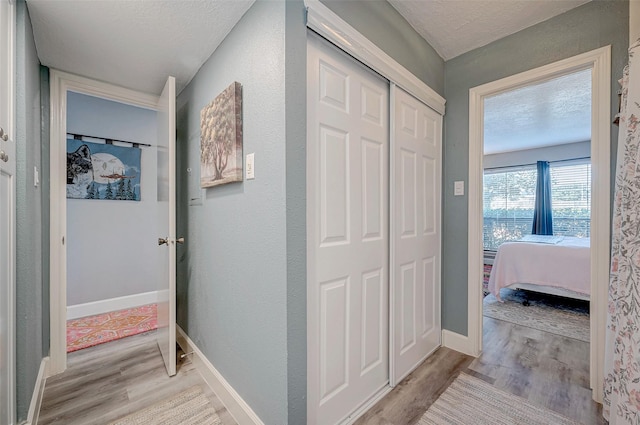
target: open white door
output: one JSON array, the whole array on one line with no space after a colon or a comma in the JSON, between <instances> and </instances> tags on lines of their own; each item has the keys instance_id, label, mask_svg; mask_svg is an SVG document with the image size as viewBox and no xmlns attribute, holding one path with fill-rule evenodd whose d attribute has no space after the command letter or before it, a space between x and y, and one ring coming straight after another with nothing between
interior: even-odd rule
<instances>
[{"instance_id":1,"label":"open white door","mask_svg":"<svg viewBox=\"0 0 640 425\"><path fill-rule=\"evenodd\" d=\"M0 164L0 423L11 425L15 422L15 378L14 303L15 273L15 214L16 186L15 182L16 166L16 150L13 131L13 51L15 12L15 2L3 0L0 3Z\"/></svg>"},{"instance_id":2,"label":"open white door","mask_svg":"<svg viewBox=\"0 0 640 425\"><path fill-rule=\"evenodd\" d=\"M176 375L176 215L176 191L175 185L176 177L175 159L176 155L175 142L175 77L168 77L158 104L158 135L157 160L158 164L157 187L158 221L158 298L157 319L158 323L157 340L169 376Z\"/></svg>"}]
</instances>

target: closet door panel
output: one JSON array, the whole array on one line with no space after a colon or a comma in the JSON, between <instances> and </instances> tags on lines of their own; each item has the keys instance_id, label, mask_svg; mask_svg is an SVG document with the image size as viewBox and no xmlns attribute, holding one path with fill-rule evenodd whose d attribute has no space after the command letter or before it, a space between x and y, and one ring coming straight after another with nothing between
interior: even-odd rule
<instances>
[{"instance_id":1,"label":"closet door panel","mask_svg":"<svg viewBox=\"0 0 640 425\"><path fill-rule=\"evenodd\" d=\"M382 238L385 234L384 229L385 223L383 223L385 205L382 204L385 199L385 165L383 162L386 158L385 146L381 143L376 141L366 139L362 139L362 175L363 183L362 218L363 232L362 236L363 242L378 240Z\"/></svg>"},{"instance_id":2,"label":"closet door panel","mask_svg":"<svg viewBox=\"0 0 640 425\"><path fill-rule=\"evenodd\" d=\"M363 375L367 373L372 369L380 365L388 355L388 347L385 343L384 337L388 323L385 313L386 291L385 285L387 280L384 275L384 270L382 268L363 274L362 291L362 316L361 323L362 329L360 374Z\"/></svg>"},{"instance_id":3,"label":"closet door panel","mask_svg":"<svg viewBox=\"0 0 640 425\"><path fill-rule=\"evenodd\" d=\"M437 295L436 274L436 269L435 256L423 260L422 265L422 275L424 278L422 302L422 317L421 336L423 339L428 337L428 334L433 331L435 326L439 323L439 318L435 316L439 309L433 308L433 301Z\"/></svg>"},{"instance_id":4,"label":"closet door panel","mask_svg":"<svg viewBox=\"0 0 640 425\"><path fill-rule=\"evenodd\" d=\"M350 341L349 336L349 280L344 278L333 281L320 283L320 337L322 349L320 357L320 392L321 402L328 400L348 385L348 359L346 355Z\"/></svg>"},{"instance_id":5,"label":"closet door panel","mask_svg":"<svg viewBox=\"0 0 640 425\"><path fill-rule=\"evenodd\" d=\"M393 248L392 283L394 290L392 320L394 331L391 353L393 359L392 384L398 383L440 345L441 335L440 312L440 278L441 144L441 116L407 93L395 86L391 89L395 113L393 117L394 129L392 142L394 169L391 184L392 189L393 227L392 244Z\"/></svg>"},{"instance_id":6,"label":"closet door panel","mask_svg":"<svg viewBox=\"0 0 640 425\"><path fill-rule=\"evenodd\" d=\"M320 130L320 171L321 241L324 247L332 244L349 243L350 211L350 200L349 191L350 187L349 158L349 133L339 130L322 126Z\"/></svg>"},{"instance_id":7,"label":"closet door panel","mask_svg":"<svg viewBox=\"0 0 640 425\"><path fill-rule=\"evenodd\" d=\"M389 283L388 183L389 179L389 103L388 83L358 63L314 36L310 36L308 43L308 94L307 188L308 264L308 376L309 386L308 417L311 424L332 424L341 422L388 385L389 379Z\"/></svg>"}]
</instances>

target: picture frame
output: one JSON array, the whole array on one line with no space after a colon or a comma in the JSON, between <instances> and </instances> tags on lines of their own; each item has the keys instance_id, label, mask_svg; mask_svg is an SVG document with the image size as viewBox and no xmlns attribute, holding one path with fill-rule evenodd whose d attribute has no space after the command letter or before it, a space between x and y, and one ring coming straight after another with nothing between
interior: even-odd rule
<instances>
[{"instance_id":1,"label":"picture frame","mask_svg":"<svg viewBox=\"0 0 640 425\"><path fill-rule=\"evenodd\" d=\"M202 188L207 188L234 182L239 182L243 180L243 156L242 85L235 81L223 91L211 102L201 110L201 148L200 163L201 167L200 182Z\"/></svg>"}]
</instances>

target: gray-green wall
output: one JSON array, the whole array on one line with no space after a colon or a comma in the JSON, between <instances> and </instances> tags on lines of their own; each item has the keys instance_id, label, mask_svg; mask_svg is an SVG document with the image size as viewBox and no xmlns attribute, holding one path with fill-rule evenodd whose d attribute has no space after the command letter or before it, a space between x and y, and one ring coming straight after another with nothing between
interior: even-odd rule
<instances>
[{"instance_id":1,"label":"gray-green wall","mask_svg":"<svg viewBox=\"0 0 640 425\"><path fill-rule=\"evenodd\" d=\"M26 418L41 361L48 349L43 343L43 285L42 266L43 262L42 237L42 197L41 186L34 187L34 165L41 169L40 65L36 52L31 24L24 0L19 0L17 4L16 41L16 120L15 140L17 150L16 191L16 363L17 417L19 422Z\"/></svg>"},{"instance_id":2,"label":"gray-green wall","mask_svg":"<svg viewBox=\"0 0 640 425\"><path fill-rule=\"evenodd\" d=\"M258 0L245 15L178 98L178 233L188 240L178 253L178 322L221 373L267 424L306 424L306 34L305 13L303 0L272 1ZM255 152L256 179L203 190L198 189L200 128L200 110L234 80L243 84L244 154ZM444 62L386 2L374 1L330 5L341 16L364 33L396 59L442 94ZM382 38L374 28L386 28Z\"/></svg>"},{"instance_id":3,"label":"gray-green wall","mask_svg":"<svg viewBox=\"0 0 640 425\"><path fill-rule=\"evenodd\" d=\"M306 424L307 360L307 321L306 308L307 304L306 281L306 109L307 102L306 95L307 80L306 76L307 52L305 16L305 8L302 0L288 0L286 4L285 59L285 97L286 169L287 285L287 299L288 407L288 424Z\"/></svg>"},{"instance_id":4,"label":"gray-green wall","mask_svg":"<svg viewBox=\"0 0 640 425\"><path fill-rule=\"evenodd\" d=\"M287 235L285 92L285 1L257 0L178 97L178 141L180 156L178 167L180 197L178 233L186 238L185 246L178 248L178 323L217 369L266 424L286 424L288 415L287 368ZM189 191L190 181L185 169L192 167L192 179L199 179L200 137L200 110L235 80L243 85L243 154L255 153L255 179L211 188L201 191L191 188L190 198L201 196L202 205L189 206L184 194Z\"/></svg>"},{"instance_id":5,"label":"gray-green wall","mask_svg":"<svg viewBox=\"0 0 640 425\"><path fill-rule=\"evenodd\" d=\"M444 96L444 61L436 52L407 22L386 0L369 0L365 1L351 0L320 0L330 9L411 72L439 94Z\"/></svg>"},{"instance_id":6,"label":"gray-green wall","mask_svg":"<svg viewBox=\"0 0 640 425\"><path fill-rule=\"evenodd\" d=\"M626 62L627 56L629 25L629 5L627 1L601 1L595 0L563 14L445 62L445 95L447 106L444 122L443 183L443 283L442 328L467 336L467 280L468 272L467 263L468 197L453 196L453 182L457 180L468 181L468 157L469 141L468 96L470 88L551 63L608 45L612 46L611 108L613 117L617 107L617 81ZM611 126L611 159L615 162L617 139L617 127Z\"/></svg>"}]
</instances>

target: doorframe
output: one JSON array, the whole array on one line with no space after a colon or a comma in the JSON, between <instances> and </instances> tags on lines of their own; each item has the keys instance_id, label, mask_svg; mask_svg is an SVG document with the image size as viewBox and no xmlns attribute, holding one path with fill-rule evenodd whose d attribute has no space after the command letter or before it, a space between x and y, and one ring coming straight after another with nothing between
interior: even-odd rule
<instances>
[{"instance_id":1,"label":"doorframe","mask_svg":"<svg viewBox=\"0 0 640 425\"><path fill-rule=\"evenodd\" d=\"M66 369L67 359L66 345L67 287L67 265L66 238L67 225L66 182L67 91L71 91L156 111L159 97L54 69L50 69L50 246L50 360L48 376L60 373Z\"/></svg>"},{"instance_id":2,"label":"doorframe","mask_svg":"<svg viewBox=\"0 0 640 425\"><path fill-rule=\"evenodd\" d=\"M482 300L481 291L483 251L482 239L483 219L482 214L484 122L484 98L581 70L592 69L591 152L592 173L591 216L591 274L590 355L590 383L595 401L602 403L603 373L606 320L607 292L609 277L610 239L610 173L611 137L610 133L611 115L611 45L601 48L518 74L472 88L469 92L469 160L468 253L468 344L470 355L479 356L482 350Z\"/></svg>"},{"instance_id":3,"label":"doorframe","mask_svg":"<svg viewBox=\"0 0 640 425\"><path fill-rule=\"evenodd\" d=\"M10 231L11 247L9 254L9 273L10 277L7 290L8 297L7 304L7 334L9 345L0 352L1 356L6 356L5 360L8 368L7 375L8 393L2 396L1 402L8 401L8 418L11 424L16 423L17 414L16 389L16 352L14 348L16 344L16 253L16 213L15 209L16 197L16 183L17 175L15 171L12 176L13 180L11 190L13 209L13 214ZM15 0L9 0L6 5L7 9L7 17L3 16L2 23L8 25L3 25L2 32L2 42L7 50L6 55L7 75L5 80L0 85L6 82L6 95L2 101L7 108L8 122L0 123L8 136L11 143L16 144L15 129L16 131L15 102L16 80L15 76L16 64L16 33L17 5ZM13 155L12 161L16 161L17 155Z\"/></svg>"}]
</instances>

